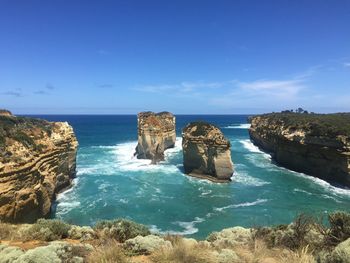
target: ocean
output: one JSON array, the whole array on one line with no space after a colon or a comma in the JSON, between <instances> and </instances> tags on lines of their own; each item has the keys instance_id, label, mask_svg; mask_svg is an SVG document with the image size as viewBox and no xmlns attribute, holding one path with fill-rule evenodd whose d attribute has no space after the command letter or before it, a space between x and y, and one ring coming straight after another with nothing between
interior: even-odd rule
<instances>
[{"instance_id":1,"label":"ocean","mask_svg":"<svg viewBox=\"0 0 350 263\"><path fill-rule=\"evenodd\" d=\"M72 224L85 225L94 225L98 220L106 219L127 218L146 225L154 232L161 233L181 234L196 238L203 239L211 232L234 226L242 226L246 227L289 223L301 212L317 215L323 215L336 210L349 210L350 190L334 186L322 180L286 169L275 164L269 155L261 151L249 141L247 115L176 115L177 138L175 148L166 151L166 160L158 165L151 165L149 160L139 160L132 157L137 143L137 119L135 115L35 115L39 117L52 121L67 121L72 125L79 142L77 161L77 176L71 189L59 194L52 213L52 217L62 219ZM187 123L198 120L208 121L220 127L232 146L232 158L235 168L231 183L219 184L186 176L183 172L181 140L181 130Z\"/></svg>"}]
</instances>

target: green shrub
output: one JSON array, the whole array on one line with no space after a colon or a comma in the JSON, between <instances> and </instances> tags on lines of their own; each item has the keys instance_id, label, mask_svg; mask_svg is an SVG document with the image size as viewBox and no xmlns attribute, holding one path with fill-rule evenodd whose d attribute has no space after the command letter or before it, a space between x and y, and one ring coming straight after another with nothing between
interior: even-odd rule
<instances>
[{"instance_id":1,"label":"green shrub","mask_svg":"<svg viewBox=\"0 0 350 263\"><path fill-rule=\"evenodd\" d=\"M68 231L70 230L71 226L64 222L60 220L54 219L38 219L37 222L27 229L24 234L26 239L28 240L30 239L34 239L46 241L50 241L57 240L62 238L66 238L68 235Z\"/></svg>"},{"instance_id":2,"label":"green shrub","mask_svg":"<svg viewBox=\"0 0 350 263\"><path fill-rule=\"evenodd\" d=\"M128 239L130 239L140 235L141 236L146 236L150 234L150 233L149 229L145 226L141 224L136 223L132 221L123 219L118 219L116 220L106 220L98 222L95 227L96 230L102 230L102 233L107 236L107 237L112 238L120 242L124 242Z\"/></svg>"}]
</instances>

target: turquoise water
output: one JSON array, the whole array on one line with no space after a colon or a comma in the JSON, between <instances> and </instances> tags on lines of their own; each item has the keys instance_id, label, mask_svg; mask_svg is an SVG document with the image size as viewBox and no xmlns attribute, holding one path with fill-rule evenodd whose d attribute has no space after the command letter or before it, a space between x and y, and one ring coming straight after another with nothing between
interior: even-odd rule
<instances>
[{"instance_id":1,"label":"turquoise water","mask_svg":"<svg viewBox=\"0 0 350 263\"><path fill-rule=\"evenodd\" d=\"M158 165L150 165L148 160L136 160L133 155L137 140L136 116L39 116L54 121L68 121L74 128L80 144L77 162L77 177L72 188L58 196L53 216L75 224L90 225L101 219L128 218L147 225L155 232L183 234L198 238L204 238L212 231L236 225L244 226L271 225L291 222L298 213L303 212L321 214L336 210L349 210L350 190L335 187L324 181L285 169L274 164L269 155L262 152L249 141L247 120L247 116L183 116L177 116L177 135L176 148L166 151L166 161ZM190 121L203 120L217 124L232 143L232 157L236 170L231 184L217 184L189 177L182 173L181 129Z\"/></svg>"}]
</instances>

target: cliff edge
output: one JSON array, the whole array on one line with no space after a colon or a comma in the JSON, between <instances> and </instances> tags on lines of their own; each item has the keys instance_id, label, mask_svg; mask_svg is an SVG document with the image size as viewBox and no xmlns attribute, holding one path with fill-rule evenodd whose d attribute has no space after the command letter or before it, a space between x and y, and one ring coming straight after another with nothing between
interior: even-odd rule
<instances>
[{"instance_id":1,"label":"cliff edge","mask_svg":"<svg viewBox=\"0 0 350 263\"><path fill-rule=\"evenodd\" d=\"M38 218L47 216L50 212L52 203L57 193L70 185L76 171L76 154L78 144L72 128L67 122L50 122L38 119L23 117L16 117L10 114L0 114L0 221L21 222L33 222Z\"/></svg>"},{"instance_id":2,"label":"cliff edge","mask_svg":"<svg viewBox=\"0 0 350 263\"><path fill-rule=\"evenodd\" d=\"M183 139L182 143L183 149L183 160L185 173L195 177L207 179L216 182L225 182L229 181L233 173L233 164L231 158L230 142L226 139L220 129L215 126L205 122L193 122L184 127L182 135Z\"/></svg>"},{"instance_id":3,"label":"cliff edge","mask_svg":"<svg viewBox=\"0 0 350 263\"><path fill-rule=\"evenodd\" d=\"M175 116L168 112L155 113L151 112L142 112L138 114L138 143L135 154L138 159L151 159L153 164L164 160L164 151L175 146L176 135L175 124Z\"/></svg>"},{"instance_id":4,"label":"cliff edge","mask_svg":"<svg viewBox=\"0 0 350 263\"><path fill-rule=\"evenodd\" d=\"M308 114L286 113L272 113L250 117L251 127L249 131L251 141L262 149L271 153L275 161L279 164L292 170L305 173L328 181L350 186L350 113L326 114Z\"/></svg>"}]
</instances>

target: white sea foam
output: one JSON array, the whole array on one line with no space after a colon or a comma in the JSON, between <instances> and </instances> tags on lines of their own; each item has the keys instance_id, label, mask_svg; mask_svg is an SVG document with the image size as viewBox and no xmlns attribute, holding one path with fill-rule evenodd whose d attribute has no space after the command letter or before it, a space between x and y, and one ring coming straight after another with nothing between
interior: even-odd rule
<instances>
[{"instance_id":1,"label":"white sea foam","mask_svg":"<svg viewBox=\"0 0 350 263\"><path fill-rule=\"evenodd\" d=\"M258 178L253 177L248 175L246 172L240 171L238 173L236 170L231 178L231 180L245 185L254 186L261 186L265 185L270 184L270 182L264 181Z\"/></svg>"},{"instance_id":2,"label":"white sea foam","mask_svg":"<svg viewBox=\"0 0 350 263\"><path fill-rule=\"evenodd\" d=\"M301 173L296 172L289 170L288 171L297 176L311 181L316 184L320 186L327 191L332 193L338 196L346 196L350 197L350 189L347 189L334 186L327 182L319 178L311 176Z\"/></svg>"},{"instance_id":3,"label":"white sea foam","mask_svg":"<svg viewBox=\"0 0 350 263\"><path fill-rule=\"evenodd\" d=\"M218 208L214 208L215 211L223 212L221 211L232 208L246 207L253 206L263 203L267 202L269 200L265 199L257 199L256 201L252 202L247 202L238 204L234 204L223 207Z\"/></svg>"},{"instance_id":4,"label":"white sea foam","mask_svg":"<svg viewBox=\"0 0 350 263\"><path fill-rule=\"evenodd\" d=\"M162 234L181 235L190 235L198 232L198 228L195 227L196 224L200 223L205 221L205 219L197 217L196 217L194 221L187 222L183 221L178 221L172 222L172 224L177 225L184 229L183 231L169 230L165 231L161 229L154 225L149 226L150 231L154 233Z\"/></svg>"},{"instance_id":5,"label":"white sea foam","mask_svg":"<svg viewBox=\"0 0 350 263\"><path fill-rule=\"evenodd\" d=\"M119 169L123 171L140 171L147 172L162 171L172 173L179 171L177 167L168 163L168 159L181 150L181 138L176 139L175 147L165 151L165 161L161 162L157 165L151 164L151 160L138 159L134 156L135 148L138 142L131 142L118 144L114 149L114 153L116 157L116 161Z\"/></svg>"},{"instance_id":6,"label":"white sea foam","mask_svg":"<svg viewBox=\"0 0 350 263\"><path fill-rule=\"evenodd\" d=\"M252 124L246 123L242 124L235 124L223 127L223 128L228 129L248 129L252 126L250 125Z\"/></svg>"},{"instance_id":7,"label":"white sea foam","mask_svg":"<svg viewBox=\"0 0 350 263\"><path fill-rule=\"evenodd\" d=\"M313 195L313 194L304 190L298 188L294 188L293 190L294 192L298 192L303 193L309 195Z\"/></svg>"}]
</instances>

